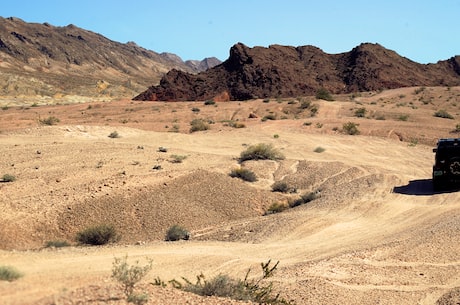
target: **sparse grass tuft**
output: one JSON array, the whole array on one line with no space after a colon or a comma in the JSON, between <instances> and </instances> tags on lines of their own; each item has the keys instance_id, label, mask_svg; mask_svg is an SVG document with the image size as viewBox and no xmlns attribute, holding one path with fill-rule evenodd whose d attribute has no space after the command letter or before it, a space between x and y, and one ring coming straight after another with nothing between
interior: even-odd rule
<instances>
[{"instance_id":1,"label":"sparse grass tuft","mask_svg":"<svg viewBox=\"0 0 460 305\"><path fill-rule=\"evenodd\" d=\"M69 247L70 245L70 243L66 241L60 240L54 240L52 241L48 241L45 243L45 247L48 248L56 248Z\"/></svg>"},{"instance_id":2,"label":"sparse grass tuft","mask_svg":"<svg viewBox=\"0 0 460 305\"><path fill-rule=\"evenodd\" d=\"M190 232L184 228L178 225L174 225L168 229L166 233L165 240L165 241L169 241L188 240L190 237Z\"/></svg>"},{"instance_id":3,"label":"sparse grass tuft","mask_svg":"<svg viewBox=\"0 0 460 305\"><path fill-rule=\"evenodd\" d=\"M245 151L241 152L239 160L243 162L247 160L282 160L285 158L284 155L271 144L260 143L258 144L249 146Z\"/></svg>"},{"instance_id":4,"label":"sparse grass tuft","mask_svg":"<svg viewBox=\"0 0 460 305\"><path fill-rule=\"evenodd\" d=\"M24 275L15 268L11 266L0 266L0 281L7 281L11 282L20 278Z\"/></svg>"},{"instance_id":5,"label":"sparse grass tuft","mask_svg":"<svg viewBox=\"0 0 460 305\"><path fill-rule=\"evenodd\" d=\"M292 190L289 186L285 181L276 181L271 187L273 192L277 192L286 193L290 192Z\"/></svg>"},{"instance_id":6,"label":"sparse grass tuft","mask_svg":"<svg viewBox=\"0 0 460 305\"><path fill-rule=\"evenodd\" d=\"M171 158L170 162L173 163L181 163L188 157L185 155L180 155L174 154L170 156Z\"/></svg>"},{"instance_id":7,"label":"sparse grass tuft","mask_svg":"<svg viewBox=\"0 0 460 305\"><path fill-rule=\"evenodd\" d=\"M289 206L283 203L276 202L271 204L265 213L265 215L273 214L278 213L280 213L284 211L289 208Z\"/></svg>"},{"instance_id":8,"label":"sparse grass tuft","mask_svg":"<svg viewBox=\"0 0 460 305\"><path fill-rule=\"evenodd\" d=\"M55 125L61 121L57 118L53 116L49 116L48 118L43 119L39 119L39 123L43 125L47 125L52 126L50 125Z\"/></svg>"},{"instance_id":9,"label":"sparse grass tuft","mask_svg":"<svg viewBox=\"0 0 460 305\"><path fill-rule=\"evenodd\" d=\"M257 181L257 178L254 172L248 169L239 167L241 168L232 169L229 175L233 178L239 178L245 181L249 182L253 182Z\"/></svg>"},{"instance_id":10,"label":"sparse grass tuft","mask_svg":"<svg viewBox=\"0 0 460 305\"><path fill-rule=\"evenodd\" d=\"M309 192L304 194L299 198L289 202L289 205L291 208L299 206L310 202L320 197L321 195L320 191L318 189L317 191Z\"/></svg>"},{"instance_id":11,"label":"sparse grass tuft","mask_svg":"<svg viewBox=\"0 0 460 305\"><path fill-rule=\"evenodd\" d=\"M77 233L76 239L80 244L95 245L102 245L118 241L120 238L114 227L115 226L104 224L89 227Z\"/></svg>"}]
</instances>

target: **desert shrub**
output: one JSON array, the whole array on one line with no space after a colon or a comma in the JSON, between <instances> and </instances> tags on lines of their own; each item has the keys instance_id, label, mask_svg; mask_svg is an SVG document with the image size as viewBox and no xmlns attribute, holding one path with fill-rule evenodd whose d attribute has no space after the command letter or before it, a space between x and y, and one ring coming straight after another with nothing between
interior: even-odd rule
<instances>
[{"instance_id":1,"label":"desert shrub","mask_svg":"<svg viewBox=\"0 0 460 305\"><path fill-rule=\"evenodd\" d=\"M230 127L237 128L244 128L247 126L244 123L236 121L230 121L229 124Z\"/></svg>"},{"instance_id":2,"label":"desert shrub","mask_svg":"<svg viewBox=\"0 0 460 305\"><path fill-rule=\"evenodd\" d=\"M325 148L319 146L315 148L314 151L314 152L319 153L321 153L325 151Z\"/></svg>"},{"instance_id":3,"label":"desert shrub","mask_svg":"<svg viewBox=\"0 0 460 305\"><path fill-rule=\"evenodd\" d=\"M316 95L315 94L316 99L320 99L328 101L334 101L334 99L331 94L328 90L324 88L321 88L317 90Z\"/></svg>"},{"instance_id":4,"label":"desert shrub","mask_svg":"<svg viewBox=\"0 0 460 305\"><path fill-rule=\"evenodd\" d=\"M181 163L188 157L185 155L180 155L174 154L170 156L171 158L170 162L173 163Z\"/></svg>"},{"instance_id":5,"label":"desert shrub","mask_svg":"<svg viewBox=\"0 0 460 305\"><path fill-rule=\"evenodd\" d=\"M55 125L61 121L57 118L53 116L49 116L48 118L43 119L39 119L39 123L43 125Z\"/></svg>"},{"instance_id":6,"label":"desert shrub","mask_svg":"<svg viewBox=\"0 0 460 305\"><path fill-rule=\"evenodd\" d=\"M121 137L117 131L115 131L111 132L108 136L110 138L119 138Z\"/></svg>"},{"instance_id":7,"label":"desert shrub","mask_svg":"<svg viewBox=\"0 0 460 305\"><path fill-rule=\"evenodd\" d=\"M301 99L300 102L299 108L302 109L308 109L311 105L311 101L303 99Z\"/></svg>"},{"instance_id":8,"label":"desert shrub","mask_svg":"<svg viewBox=\"0 0 460 305\"><path fill-rule=\"evenodd\" d=\"M203 274L198 275L196 283L194 283L184 278L185 284L184 286L176 281L176 287L203 296L214 296L225 297L237 300L250 301L262 304L290 304L288 301L273 293L273 283L266 283L265 280L273 275L277 268L279 261L272 267L270 259L267 263L261 263L263 275L259 279L249 280L250 268L243 280L220 274L208 281Z\"/></svg>"},{"instance_id":9,"label":"desert shrub","mask_svg":"<svg viewBox=\"0 0 460 305\"><path fill-rule=\"evenodd\" d=\"M409 115L403 114L401 115L400 115L396 118L400 121L407 121L409 117Z\"/></svg>"},{"instance_id":10,"label":"desert shrub","mask_svg":"<svg viewBox=\"0 0 460 305\"><path fill-rule=\"evenodd\" d=\"M190 110L192 110L192 112L196 113L200 112L200 109L196 107L194 107Z\"/></svg>"},{"instance_id":11,"label":"desert shrub","mask_svg":"<svg viewBox=\"0 0 460 305\"><path fill-rule=\"evenodd\" d=\"M20 278L24 275L15 268L11 266L0 266L0 281L7 281L11 282Z\"/></svg>"},{"instance_id":12,"label":"desert shrub","mask_svg":"<svg viewBox=\"0 0 460 305\"><path fill-rule=\"evenodd\" d=\"M166 153L168 150L168 148L161 146L158 148L158 152L161 152Z\"/></svg>"},{"instance_id":13,"label":"desert shrub","mask_svg":"<svg viewBox=\"0 0 460 305\"><path fill-rule=\"evenodd\" d=\"M142 294L134 293L134 289L136 284L143 279L152 268L152 261L149 261L148 265L142 266L139 265L139 261L136 261L135 265L129 265L127 261L127 256L121 258L115 258L112 267L112 273L111 277L113 278L121 284L123 288L123 291L126 297L128 302L138 304L145 304L148 300L148 295Z\"/></svg>"},{"instance_id":14,"label":"desert shrub","mask_svg":"<svg viewBox=\"0 0 460 305\"><path fill-rule=\"evenodd\" d=\"M358 126L360 125L352 122L346 122L348 123L344 123L342 128L343 132L349 135L355 135L359 134Z\"/></svg>"},{"instance_id":15,"label":"desert shrub","mask_svg":"<svg viewBox=\"0 0 460 305\"><path fill-rule=\"evenodd\" d=\"M45 247L48 248L59 248L71 246L69 245L71 244L66 241L60 240L54 240L52 241L48 241L45 243Z\"/></svg>"},{"instance_id":16,"label":"desert shrub","mask_svg":"<svg viewBox=\"0 0 460 305\"><path fill-rule=\"evenodd\" d=\"M13 182L17 179L16 178L14 175L10 174L4 174L2 177L2 181L5 182Z\"/></svg>"},{"instance_id":17,"label":"desert shrub","mask_svg":"<svg viewBox=\"0 0 460 305\"><path fill-rule=\"evenodd\" d=\"M263 103L269 103L270 101L270 99L269 98L265 98L264 100L263 98Z\"/></svg>"},{"instance_id":18,"label":"desert shrub","mask_svg":"<svg viewBox=\"0 0 460 305\"><path fill-rule=\"evenodd\" d=\"M241 152L239 160L242 162L248 160L282 160L285 158L284 155L271 144L260 143L258 144L249 146L245 151Z\"/></svg>"},{"instance_id":19,"label":"desert shrub","mask_svg":"<svg viewBox=\"0 0 460 305\"><path fill-rule=\"evenodd\" d=\"M165 238L166 241L170 241L187 240L190 238L190 232L188 231L184 228L178 225L173 225L167 230Z\"/></svg>"},{"instance_id":20,"label":"desert shrub","mask_svg":"<svg viewBox=\"0 0 460 305\"><path fill-rule=\"evenodd\" d=\"M111 242L115 242L119 240L119 237L115 229L112 225L103 224L89 227L77 233L76 239L79 243L83 244L92 245L103 245Z\"/></svg>"},{"instance_id":21,"label":"desert shrub","mask_svg":"<svg viewBox=\"0 0 460 305\"><path fill-rule=\"evenodd\" d=\"M282 212L290 207L286 205L287 204L276 202L275 202L271 204L265 213L265 215L273 214Z\"/></svg>"},{"instance_id":22,"label":"desert shrub","mask_svg":"<svg viewBox=\"0 0 460 305\"><path fill-rule=\"evenodd\" d=\"M190 124L191 126L190 130L191 134L193 132L209 130L210 128L210 127L209 123L202 119L193 119Z\"/></svg>"},{"instance_id":23,"label":"desert shrub","mask_svg":"<svg viewBox=\"0 0 460 305\"><path fill-rule=\"evenodd\" d=\"M229 175L233 178L239 178L245 181L249 182L253 182L257 181L257 178L254 172L246 168L235 168L237 169L232 169Z\"/></svg>"},{"instance_id":24,"label":"desert shrub","mask_svg":"<svg viewBox=\"0 0 460 305\"><path fill-rule=\"evenodd\" d=\"M282 181L276 181L271 187L273 192L277 192L286 193L290 191L291 189L286 182Z\"/></svg>"},{"instance_id":25,"label":"desert shrub","mask_svg":"<svg viewBox=\"0 0 460 305\"><path fill-rule=\"evenodd\" d=\"M204 102L204 105L215 105L216 104L215 101L211 100L208 100Z\"/></svg>"},{"instance_id":26,"label":"desert shrub","mask_svg":"<svg viewBox=\"0 0 460 305\"><path fill-rule=\"evenodd\" d=\"M356 117L365 117L366 112L367 112L366 108L363 107L361 108L356 109L354 113Z\"/></svg>"},{"instance_id":27,"label":"desert shrub","mask_svg":"<svg viewBox=\"0 0 460 305\"><path fill-rule=\"evenodd\" d=\"M310 202L320 197L320 192L318 189L317 191L309 192L304 194L300 196L300 198L293 200L289 202L289 205L291 208L299 206Z\"/></svg>"},{"instance_id":28,"label":"desert shrub","mask_svg":"<svg viewBox=\"0 0 460 305\"><path fill-rule=\"evenodd\" d=\"M276 120L276 115L274 114L268 114L264 116L261 120L263 121L272 120Z\"/></svg>"},{"instance_id":29,"label":"desert shrub","mask_svg":"<svg viewBox=\"0 0 460 305\"><path fill-rule=\"evenodd\" d=\"M434 116L436 117L450 119L454 119L454 117L445 110L437 110L439 111L435 112Z\"/></svg>"}]
</instances>

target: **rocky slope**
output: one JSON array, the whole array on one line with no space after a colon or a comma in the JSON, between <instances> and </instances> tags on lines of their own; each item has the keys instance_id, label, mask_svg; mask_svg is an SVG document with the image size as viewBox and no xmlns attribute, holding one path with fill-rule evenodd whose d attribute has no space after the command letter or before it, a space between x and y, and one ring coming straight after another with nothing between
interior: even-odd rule
<instances>
[{"instance_id":1,"label":"rocky slope","mask_svg":"<svg viewBox=\"0 0 460 305\"><path fill-rule=\"evenodd\" d=\"M150 85L157 83L166 72L174 68L192 73L196 73L220 61L216 59L205 60L193 65L185 63L177 55L165 53L160 54L143 48L130 41L125 44L113 41L99 34L70 25L63 27L58 27L48 24L29 23L17 18L0 18L0 80L3 85L0 89L0 95L6 96L27 95L35 95L50 96L70 94L88 96L108 96L129 97L140 92Z\"/></svg>"},{"instance_id":2,"label":"rocky slope","mask_svg":"<svg viewBox=\"0 0 460 305\"><path fill-rule=\"evenodd\" d=\"M294 47L290 46L273 45L267 48L261 47L250 48L239 42L231 48L229 58L223 63L213 68L195 75L177 70L170 71L162 78L158 86L153 86L134 98L136 100L205 100L209 99L224 100L245 100L254 98L281 97L290 97L312 95L320 88L324 88L333 93L345 93L415 86L452 86L460 84L460 55L434 64L420 64L403 57L377 44L361 44L349 52L337 54L327 54L317 47L309 46Z\"/></svg>"}]
</instances>

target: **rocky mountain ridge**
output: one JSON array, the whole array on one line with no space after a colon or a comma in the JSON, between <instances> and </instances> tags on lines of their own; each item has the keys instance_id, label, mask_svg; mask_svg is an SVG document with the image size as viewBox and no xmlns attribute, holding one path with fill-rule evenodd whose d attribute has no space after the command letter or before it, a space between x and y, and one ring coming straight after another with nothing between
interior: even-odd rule
<instances>
[{"instance_id":1,"label":"rocky mountain ridge","mask_svg":"<svg viewBox=\"0 0 460 305\"><path fill-rule=\"evenodd\" d=\"M48 23L28 23L18 18L0 18L0 81L4 84L0 89L0 94L4 96L27 95L40 95L49 96L70 94L92 96L104 95L108 96L129 97L140 92L148 86L157 83L164 74L172 69L182 70L191 73L197 73L221 61L215 58L194 62L184 62L176 55L168 53L158 53L141 47L132 41L125 44L113 41L99 34L82 29L72 24L62 27L54 26Z\"/></svg>"},{"instance_id":2,"label":"rocky mountain ridge","mask_svg":"<svg viewBox=\"0 0 460 305\"><path fill-rule=\"evenodd\" d=\"M136 100L163 100L167 101L198 100L244 100L256 98L293 97L297 96L314 95L318 89L323 88L335 94L363 91L390 89L413 86L460 86L460 55L434 64L423 64L417 63L377 44L364 43L347 52L338 54L328 54L313 46L301 46L297 47L277 45L250 48L241 43L237 43L230 49L230 56L225 62L208 70L195 75L175 69L167 73L161 80L159 85L153 86L134 98Z\"/></svg>"}]
</instances>

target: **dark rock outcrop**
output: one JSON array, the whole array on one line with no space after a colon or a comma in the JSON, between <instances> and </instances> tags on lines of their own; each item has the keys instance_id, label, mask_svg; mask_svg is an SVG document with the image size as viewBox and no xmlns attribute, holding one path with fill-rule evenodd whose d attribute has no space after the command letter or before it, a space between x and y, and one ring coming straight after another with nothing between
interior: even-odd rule
<instances>
[{"instance_id":1,"label":"dark rock outcrop","mask_svg":"<svg viewBox=\"0 0 460 305\"><path fill-rule=\"evenodd\" d=\"M162 100L166 101L205 100L224 95L231 100L245 100L254 98L287 97L314 95L319 88L324 88L335 94L413 86L460 85L459 56L433 64L420 64L403 57L377 44L361 44L349 52L337 54L328 54L314 46L302 46L298 47L274 45L267 48L261 47L250 48L239 42L231 48L229 58L221 64L195 75L176 70L170 71L163 77L158 86L153 86L134 98L136 100Z\"/></svg>"}]
</instances>

